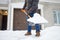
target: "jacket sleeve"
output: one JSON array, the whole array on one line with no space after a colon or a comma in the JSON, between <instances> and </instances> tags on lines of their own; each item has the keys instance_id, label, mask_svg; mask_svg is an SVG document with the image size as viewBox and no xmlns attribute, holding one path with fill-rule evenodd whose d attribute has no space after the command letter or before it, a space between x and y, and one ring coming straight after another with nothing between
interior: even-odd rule
<instances>
[{"instance_id":1,"label":"jacket sleeve","mask_svg":"<svg viewBox=\"0 0 60 40\"><path fill-rule=\"evenodd\" d=\"M23 9L25 9L27 4L26 0L25 3L23 7Z\"/></svg>"}]
</instances>

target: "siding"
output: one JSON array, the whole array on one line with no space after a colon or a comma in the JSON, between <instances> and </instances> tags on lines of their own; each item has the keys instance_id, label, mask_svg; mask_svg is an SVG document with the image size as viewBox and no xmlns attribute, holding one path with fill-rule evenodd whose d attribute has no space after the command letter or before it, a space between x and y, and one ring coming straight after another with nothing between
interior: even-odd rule
<instances>
[{"instance_id":1,"label":"siding","mask_svg":"<svg viewBox=\"0 0 60 40\"><path fill-rule=\"evenodd\" d=\"M44 25L46 26L44 27L53 26L54 25L54 21L53 14L53 10L60 10L60 5L44 5L44 10L43 8L44 12L43 10L44 16L46 19L47 19L49 23Z\"/></svg>"}]
</instances>

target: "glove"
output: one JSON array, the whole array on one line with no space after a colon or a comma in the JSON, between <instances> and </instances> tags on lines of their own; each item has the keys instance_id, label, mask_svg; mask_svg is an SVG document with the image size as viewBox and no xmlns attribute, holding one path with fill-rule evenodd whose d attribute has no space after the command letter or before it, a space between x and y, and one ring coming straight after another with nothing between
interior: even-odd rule
<instances>
[{"instance_id":1,"label":"glove","mask_svg":"<svg viewBox=\"0 0 60 40\"><path fill-rule=\"evenodd\" d=\"M25 12L26 10L25 9L21 9L21 12Z\"/></svg>"},{"instance_id":2,"label":"glove","mask_svg":"<svg viewBox=\"0 0 60 40\"><path fill-rule=\"evenodd\" d=\"M31 16L29 17L33 17L34 15L34 13L31 13L27 14Z\"/></svg>"}]
</instances>

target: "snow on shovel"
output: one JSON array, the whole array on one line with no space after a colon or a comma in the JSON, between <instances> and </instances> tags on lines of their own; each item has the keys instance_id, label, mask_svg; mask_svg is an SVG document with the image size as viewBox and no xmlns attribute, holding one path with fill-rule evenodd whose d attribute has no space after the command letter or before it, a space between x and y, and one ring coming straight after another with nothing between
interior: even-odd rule
<instances>
[{"instance_id":1,"label":"snow on shovel","mask_svg":"<svg viewBox=\"0 0 60 40\"><path fill-rule=\"evenodd\" d=\"M23 12L30 18L28 19L27 20L27 21L35 24L45 24L49 22L43 17L39 15L41 14L35 13L33 17L30 17L25 10L20 10Z\"/></svg>"},{"instance_id":2,"label":"snow on shovel","mask_svg":"<svg viewBox=\"0 0 60 40\"><path fill-rule=\"evenodd\" d=\"M33 17L26 20L35 24L45 24L49 22L43 17L39 15L41 14L35 13Z\"/></svg>"}]
</instances>

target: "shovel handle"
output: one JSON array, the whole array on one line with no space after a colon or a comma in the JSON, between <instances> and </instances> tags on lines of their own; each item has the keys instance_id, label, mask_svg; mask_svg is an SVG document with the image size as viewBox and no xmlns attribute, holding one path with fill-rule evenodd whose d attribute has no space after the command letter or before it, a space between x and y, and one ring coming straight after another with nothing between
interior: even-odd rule
<instances>
[{"instance_id":1,"label":"shovel handle","mask_svg":"<svg viewBox=\"0 0 60 40\"><path fill-rule=\"evenodd\" d=\"M27 13L25 10L20 10L23 12L30 18L31 18Z\"/></svg>"}]
</instances>

